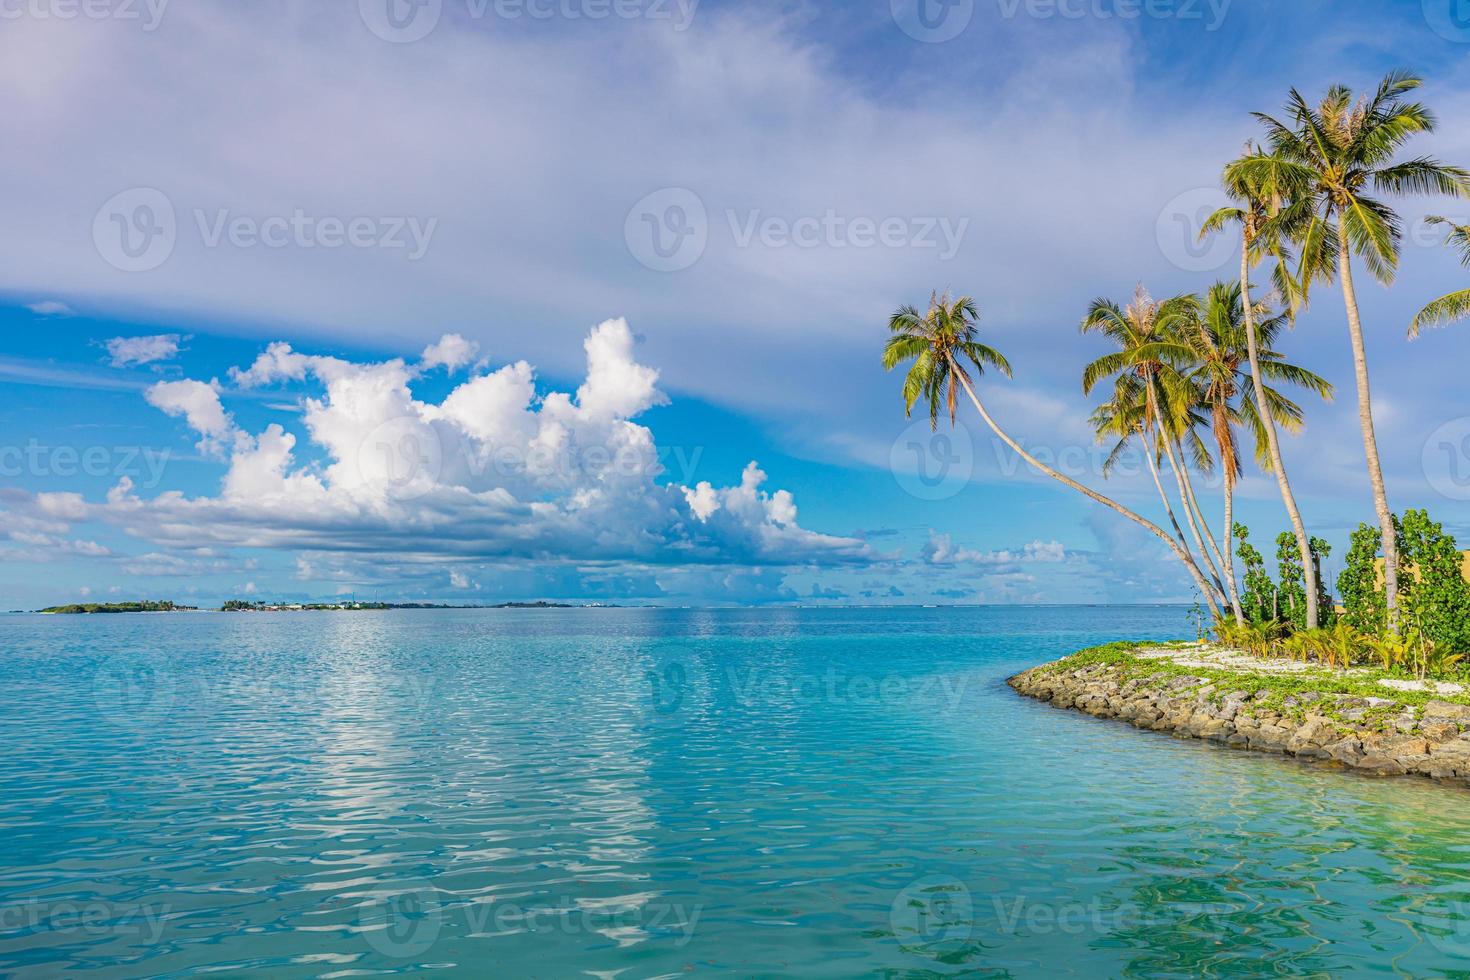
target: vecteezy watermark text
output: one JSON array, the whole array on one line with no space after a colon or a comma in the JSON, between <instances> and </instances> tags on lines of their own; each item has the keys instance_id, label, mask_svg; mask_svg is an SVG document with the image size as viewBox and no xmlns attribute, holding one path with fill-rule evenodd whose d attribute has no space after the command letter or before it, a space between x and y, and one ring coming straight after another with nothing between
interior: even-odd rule
<instances>
[{"instance_id":1,"label":"vecteezy watermark text","mask_svg":"<svg viewBox=\"0 0 1470 980\"><path fill-rule=\"evenodd\" d=\"M18 934L44 934L58 937L73 936L90 938L111 937L136 938L149 945L157 943L164 932L164 921L170 910L169 906L160 904L120 904L97 900L35 900L0 902L0 937Z\"/></svg>"},{"instance_id":2,"label":"vecteezy watermark text","mask_svg":"<svg viewBox=\"0 0 1470 980\"><path fill-rule=\"evenodd\" d=\"M137 22L143 32L154 32L160 25L171 0L0 0L0 21L14 21L24 19L66 21L75 20Z\"/></svg>"},{"instance_id":3,"label":"vecteezy watermark text","mask_svg":"<svg viewBox=\"0 0 1470 980\"><path fill-rule=\"evenodd\" d=\"M445 903L439 890L426 883L405 883L376 891L358 906L359 927L368 944L380 953L395 958L421 957L432 949L448 925L456 935L483 936L515 932L536 935L598 935L642 933L649 937L670 938L674 947L682 948L692 941L703 909L700 905L669 902L611 902L580 895L551 896L539 902Z\"/></svg>"},{"instance_id":4,"label":"vecteezy watermark text","mask_svg":"<svg viewBox=\"0 0 1470 980\"><path fill-rule=\"evenodd\" d=\"M786 674L761 668L743 670L731 665L714 677L712 686L683 661L673 660L645 673L656 714L671 714L679 710L690 695L724 685L721 697L739 705L803 702L863 706L908 703L932 704L945 711L957 710L967 690L967 677L934 673L914 678L897 674L878 675L846 672L831 666L821 673Z\"/></svg>"},{"instance_id":5,"label":"vecteezy watermark text","mask_svg":"<svg viewBox=\"0 0 1470 980\"><path fill-rule=\"evenodd\" d=\"M190 211L201 248L336 250L346 248L404 252L407 261L419 261L428 252L440 219L410 215L337 215L313 213L299 207L282 214L242 214L231 209L194 207ZM157 188L137 187L120 192L101 205L93 220L93 242L100 256L110 265L124 272L147 272L162 266L173 254L180 240L180 224L173 200Z\"/></svg>"},{"instance_id":6,"label":"vecteezy watermark text","mask_svg":"<svg viewBox=\"0 0 1470 980\"><path fill-rule=\"evenodd\" d=\"M1217 31L1227 16L1233 0L997 0L1001 16L1008 20L1023 16L1035 19L1062 19L1133 20L1146 19L1202 22L1206 31Z\"/></svg>"},{"instance_id":7,"label":"vecteezy watermark text","mask_svg":"<svg viewBox=\"0 0 1470 980\"><path fill-rule=\"evenodd\" d=\"M138 486L149 489L159 486L171 455L169 451L137 446L114 446L94 445L80 448L72 445L47 445L32 437L23 445L0 445L0 477L13 478L21 476L71 478L81 476L101 478L129 477Z\"/></svg>"},{"instance_id":8,"label":"vecteezy watermark text","mask_svg":"<svg viewBox=\"0 0 1470 980\"><path fill-rule=\"evenodd\" d=\"M461 0L450 6L443 0L358 0L359 13L363 23L371 33L382 40L397 44L417 42L433 33L443 18L446 7L457 8L463 18L476 21L491 19L506 21L574 21L639 20L669 23L674 31L681 32L689 29L701 0Z\"/></svg>"},{"instance_id":9,"label":"vecteezy watermark text","mask_svg":"<svg viewBox=\"0 0 1470 980\"><path fill-rule=\"evenodd\" d=\"M853 249L926 250L935 252L941 262L956 258L971 224L971 218L933 215L850 215L831 207L812 214L772 213L760 208L728 208L722 212L730 243L737 249ZM712 233L708 210L699 195L686 188L672 187L656 191L639 200L629 211L625 221L625 241L631 254L644 266L655 271L674 272L689 268L703 257Z\"/></svg>"}]
</instances>

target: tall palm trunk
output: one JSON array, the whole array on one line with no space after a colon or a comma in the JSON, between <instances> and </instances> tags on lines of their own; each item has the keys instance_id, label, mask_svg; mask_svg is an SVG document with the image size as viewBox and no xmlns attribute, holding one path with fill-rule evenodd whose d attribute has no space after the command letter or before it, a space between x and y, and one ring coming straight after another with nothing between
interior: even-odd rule
<instances>
[{"instance_id":1,"label":"tall palm trunk","mask_svg":"<svg viewBox=\"0 0 1470 980\"><path fill-rule=\"evenodd\" d=\"M1381 529L1387 608L1390 630L1397 630L1398 554L1394 519L1388 503L1373 419L1370 383L1361 321L1351 269L1351 259L1343 220L1339 216L1339 269L1351 340L1359 405L1359 418L1376 510ZM1305 568L1311 569L1312 563L1308 561ZM1309 589L1309 599L1314 590Z\"/></svg>"},{"instance_id":2,"label":"tall palm trunk","mask_svg":"<svg viewBox=\"0 0 1470 980\"><path fill-rule=\"evenodd\" d=\"M1250 251L1253 244L1248 230L1244 236L1241 269L1242 305L1254 397L1259 415L1266 434L1270 460L1297 542L1304 570L1314 567L1310 541L1285 469L1275 422L1271 413L1260 368L1259 346L1250 293ZM1314 582L1307 590L1307 629L1315 629L1321 624L1317 590Z\"/></svg>"},{"instance_id":3,"label":"tall palm trunk","mask_svg":"<svg viewBox=\"0 0 1470 980\"><path fill-rule=\"evenodd\" d=\"M1104 495L1093 490L1039 461L1000 428L990 415L966 378L957 371L955 375L982 418L995 435L1024 460L1043 473L1127 518L1150 532L1166 543L1174 555L1185 565L1204 597L1213 615L1219 619L1220 613L1217 594L1206 580L1190 553L1157 525Z\"/></svg>"},{"instance_id":4,"label":"tall palm trunk","mask_svg":"<svg viewBox=\"0 0 1470 980\"><path fill-rule=\"evenodd\" d=\"M1237 624L1244 626L1245 620L1235 570L1233 549L1234 527L1233 517L1234 503L1234 475L1228 472L1225 476L1224 495L1224 519L1225 523L1224 536L1225 547L1224 558L1230 602Z\"/></svg>"}]
</instances>

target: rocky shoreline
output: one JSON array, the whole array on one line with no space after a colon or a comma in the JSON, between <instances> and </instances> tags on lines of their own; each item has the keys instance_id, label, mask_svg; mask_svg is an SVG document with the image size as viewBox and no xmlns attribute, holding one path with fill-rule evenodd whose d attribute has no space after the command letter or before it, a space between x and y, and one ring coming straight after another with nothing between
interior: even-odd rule
<instances>
[{"instance_id":1,"label":"rocky shoreline","mask_svg":"<svg viewBox=\"0 0 1470 980\"><path fill-rule=\"evenodd\" d=\"M1418 705L1401 698L1364 696L1306 690L1283 697L1268 687L1252 683L1251 674L1222 678L1217 670L1199 676L1180 672L1172 659L1168 671L1141 659L1124 663L1069 662L1070 658L1023 672L1007 681L1017 692L1058 707L1125 722L1139 728L1217 742L1227 746L1320 761L1378 775L1418 775L1470 788L1470 704L1430 699Z\"/></svg>"}]
</instances>

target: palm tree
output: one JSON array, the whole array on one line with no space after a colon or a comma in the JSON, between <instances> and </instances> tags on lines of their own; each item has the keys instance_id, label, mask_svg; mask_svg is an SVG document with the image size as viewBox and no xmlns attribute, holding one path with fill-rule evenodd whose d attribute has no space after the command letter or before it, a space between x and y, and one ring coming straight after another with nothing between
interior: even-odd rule
<instances>
[{"instance_id":1,"label":"palm tree","mask_svg":"<svg viewBox=\"0 0 1470 980\"><path fill-rule=\"evenodd\" d=\"M1143 457L1179 545L1189 552L1189 544L1160 476L1160 466L1165 450L1161 431L1155 429L1144 382L1135 374L1125 373L1117 377L1112 398L1098 406L1091 415L1090 421L1099 441L1104 442L1111 436L1115 442L1103 464L1103 477L1108 478L1135 438L1139 442ZM1232 592L1231 605L1238 622L1244 621Z\"/></svg>"},{"instance_id":2,"label":"palm tree","mask_svg":"<svg viewBox=\"0 0 1470 980\"><path fill-rule=\"evenodd\" d=\"M1423 327L1440 327L1470 316L1470 289L1455 292L1439 299L1425 307L1414 320L1409 329L1409 339L1416 339ZM1460 251L1463 265L1470 266L1470 225L1457 225L1445 217L1431 216L1427 220L1432 224L1448 226L1451 230L1445 243Z\"/></svg>"},{"instance_id":3,"label":"palm tree","mask_svg":"<svg viewBox=\"0 0 1470 980\"><path fill-rule=\"evenodd\" d=\"M962 388L991 431L1030 465L1061 483L1133 521L1163 541L1186 568L1218 616L1217 598L1190 554L1158 526L1124 506L1040 462L999 427L978 396L972 383L971 370L978 379L989 365L1009 377L1013 374L1003 354L978 341L979 310L970 296L954 299L934 294L927 314L910 305L902 307L890 318L890 336L883 353L884 368L891 371L900 364L910 363L902 389L906 414L911 415L915 404L922 399L928 406L932 426L937 428L941 412L947 412L953 425L956 417L956 388Z\"/></svg>"},{"instance_id":4,"label":"palm tree","mask_svg":"<svg viewBox=\"0 0 1470 980\"><path fill-rule=\"evenodd\" d=\"M1397 269L1401 238L1399 215L1368 191L1395 194L1439 194L1470 197L1470 172L1424 157L1395 162L1399 150L1413 135L1433 132L1436 119L1424 104L1405 102L1405 95L1423 84L1417 76L1401 71L1386 75L1373 96L1355 102L1350 88L1334 85L1315 109L1293 88L1286 106L1292 126L1258 112L1278 161L1269 166L1295 187L1292 203L1282 212L1283 225L1299 230L1301 249L1299 283L1305 293L1313 282L1339 280L1344 298L1358 390L1360 424L1384 550L1386 594L1391 623L1396 623L1399 559L1392 512L1388 503L1372 413L1371 392L1361 319L1353 280L1352 259L1355 253L1375 279L1389 285ZM1260 168L1248 156L1244 162L1246 175Z\"/></svg>"},{"instance_id":5,"label":"palm tree","mask_svg":"<svg viewBox=\"0 0 1470 980\"><path fill-rule=\"evenodd\" d=\"M1272 380L1306 388L1330 400L1333 386L1315 373L1287 362L1272 346L1289 319L1284 314L1271 317L1269 307L1262 302L1249 312L1244 307L1242 284L1217 282L1209 291L1200 308L1196 332L1185 334L1197 364L1191 377L1201 394L1201 404L1209 415L1209 426L1217 447L1224 480L1224 542L1232 539L1235 483L1243 471L1235 429L1238 424L1248 424L1255 436L1255 457L1265 468L1272 465L1271 435L1278 425L1293 433L1302 427L1303 409L1269 384ZM1242 619L1231 550L1227 548L1224 561L1238 620ZM1308 618L1318 611L1315 595L1308 603ZM1316 582L1307 591L1316 591Z\"/></svg>"},{"instance_id":6,"label":"palm tree","mask_svg":"<svg viewBox=\"0 0 1470 980\"><path fill-rule=\"evenodd\" d=\"M1081 325L1082 332L1101 332L1121 348L1094 361L1083 370L1083 391L1089 395L1097 383L1105 378L1130 374L1139 379L1145 399L1145 432L1161 446L1171 465L1185 518L1196 545L1222 596L1226 595L1219 549L1208 527L1201 528L1187 470L1184 465L1181 440L1194 431L1189 414L1197 398L1185 379L1183 368L1188 366L1192 351L1179 340L1174 327L1188 320L1195 298L1186 295L1155 302L1141 286L1126 309L1107 299L1095 299ZM1201 443L1195 443L1195 462L1207 465L1208 455ZM1214 558L1206 541L1214 546Z\"/></svg>"},{"instance_id":7,"label":"palm tree","mask_svg":"<svg viewBox=\"0 0 1470 980\"><path fill-rule=\"evenodd\" d=\"M1245 157L1226 168L1224 181L1227 192L1238 205L1221 209L1209 218L1200 235L1216 232L1232 222L1241 225L1242 251L1240 278L1241 305L1251 378L1261 377L1260 339L1255 323L1256 304L1251 301L1251 268L1268 254L1276 259L1273 273L1279 293L1283 294L1293 311L1302 300L1300 288L1289 274L1279 219L1289 195L1299 189L1285 178L1286 162L1248 147ZM1313 567L1310 539L1287 474L1274 417L1269 409L1265 386L1255 386L1252 390L1257 419L1261 420L1270 466L1289 517L1304 568ZM1307 627L1315 630L1320 624L1319 602L1314 590L1307 590Z\"/></svg>"}]
</instances>

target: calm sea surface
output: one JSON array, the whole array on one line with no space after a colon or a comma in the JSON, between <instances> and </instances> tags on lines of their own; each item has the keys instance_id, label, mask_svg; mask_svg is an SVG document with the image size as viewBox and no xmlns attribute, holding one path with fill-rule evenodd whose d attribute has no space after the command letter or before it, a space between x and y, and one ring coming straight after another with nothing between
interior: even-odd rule
<instances>
[{"instance_id":1,"label":"calm sea surface","mask_svg":"<svg viewBox=\"0 0 1470 980\"><path fill-rule=\"evenodd\" d=\"M1022 700L1002 684L1012 672L1107 639L1190 636L1183 610L1144 608L727 611L557 610L0 618L0 975L132 977L200 974L670 977L726 971L741 976L1470 976L1470 794L1424 782L1378 781L1135 730Z\"/></svg>"}]
</instances>

